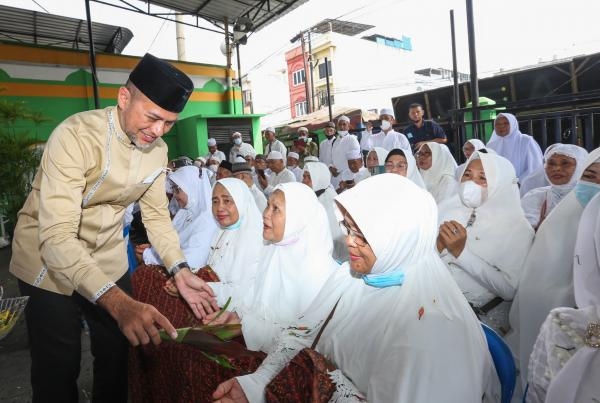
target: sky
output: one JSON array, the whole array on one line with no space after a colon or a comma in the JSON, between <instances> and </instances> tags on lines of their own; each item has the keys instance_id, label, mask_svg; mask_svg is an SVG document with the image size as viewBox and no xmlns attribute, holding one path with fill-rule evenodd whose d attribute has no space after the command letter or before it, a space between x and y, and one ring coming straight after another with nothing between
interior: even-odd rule
<instances>
[{"instance_id":1,"label":"sky","mask_svg":"<svg viewBox=\"0 0 600 403\"><path fill-rule=\"evenodd\" d=\"M452 68L449 10L454 8L459 71L468 73L469 63L465 0L310 0L304 4L250 36L247 45L240 47L242 74L268 74L285 68L284 52L293 47L289 40L300 31L326 18L335 18L377 26L365 34L377 33L398 38L404 35L412 39L414 65L418 68L433 67ZM597 22L600 11L600 1L582 0L559 1L555 0L473 0L478 71L481 77L500 71L581 54L600 52L600 29ZM122 53L137 56L150 52L162 58L176 59L175 24L98 3L90 2L93 21L128 27L135 36ZM223 65L226 59L219 49L223 39L221 34L185 26L187 61ZM0 0L0 4L63 15L78 18L85 18L85 1L79 0ZM364 60L357 53L357 73L370 63L378 61ZM142 5L138 0L130 0L133 4ZM203 26L215 28L205 21Z\"/></svg>"}]
</instances>

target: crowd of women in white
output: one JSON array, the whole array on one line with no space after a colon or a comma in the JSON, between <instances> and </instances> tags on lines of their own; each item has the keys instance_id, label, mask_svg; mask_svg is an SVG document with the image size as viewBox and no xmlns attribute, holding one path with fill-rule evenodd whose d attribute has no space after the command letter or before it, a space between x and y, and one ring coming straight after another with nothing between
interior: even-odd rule
<instances>
[{"instance_id":1,"label":"crowd of women in white","mask_svg":"<svg viewBox=\"0 0 600 403\"><path fill-rule=\"evenodd\" d=\"M339 368L330 374L338 388L334 397L340 401L405 402L470 402L498 400L495 373L477 317L505 337L516 357L528 402L585 402L600 398L596 380L600 378L600 198L593 196L600 191L600 148L589 152L575 145L553 144L543 154L531 137L520 132L515 116L502 112L495 121L495 130L488 144L471 139L462 147L467 161L458 167L446 145L428 141L414 153L400 141L388 141L391 148L375 147L367 154L364 168L357 139L347 132L347 118L341 118L342 127L337 136L331 129L320 150L337 145L340 155L303 160L302 184L292 180L270 186L266 208L251 193L257 182L225 177L211 184L208 170L194 166L182 167L169 176L179 208L173 220L188 261L197 269L209 264L221 280L211 284L217 305L222 306L230 296L232 303L219 321L240 323L248 348L270 353L256 373L231 380L220 386L214 397L231 396L241 389L250 401L262 401L264 387L301 348L309 346L335 305L336 309L316 348ZM150 248L143 254L146 263L160 263ZM270 166L284 159L279 151L269 153ZM521 197L519 185L527 183L531 189ZM301 324L308 332L293 332ZM255 177L255 168L246 169Z\"/></svg>"}]
</instances>

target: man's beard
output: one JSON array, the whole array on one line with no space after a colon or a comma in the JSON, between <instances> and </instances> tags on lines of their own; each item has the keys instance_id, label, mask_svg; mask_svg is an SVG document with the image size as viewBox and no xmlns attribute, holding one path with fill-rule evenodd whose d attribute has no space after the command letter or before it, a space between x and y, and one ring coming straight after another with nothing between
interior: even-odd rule
<instances>
[{"instance_id":1,"label":"man's beard","mask_svg":"<svg viewBox=\"0 0 600 403\"><path fill-rule=\"evenodd\" d=\"M148 149L154 146L154 142L141 144L139 140L136 135L134 135L127 133L127 135L130 140L135 147L140 150Z\"/></svg>"}]
</instances>

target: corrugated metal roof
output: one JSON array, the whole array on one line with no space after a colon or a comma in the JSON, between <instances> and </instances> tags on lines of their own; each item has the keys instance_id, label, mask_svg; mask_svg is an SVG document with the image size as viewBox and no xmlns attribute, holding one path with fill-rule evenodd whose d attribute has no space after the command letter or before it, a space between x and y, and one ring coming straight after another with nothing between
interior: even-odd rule
<instances>
[{"instance_id":1,"label":"corrugated metal roof","mask_svg":"<svg viewBox=\"0 0 600 403\"><path fill-rule=\"evenodd\" d=\"M353 36L360 33L375 27L372 25L363 24L349 21L345 21L336 19L325 19L312 27L312 32L321 33L325 33L331 31L349 36Z\"/></svg>"},{"instance_id":2,"label":"corrugated metal roof","mask_svg":"<svg viewBox=\"0 0 600 403\"><path fill-rule=\"evenodd\" d=\"M89 40L86 20L72 18L35 11L4 6L0 6L0 40L5 41L58 47L83 50L89 50ZM127 28L98 23L92 23L92 33L94 40L94 47L96 51L120 54L133 37L132 32Z\"/></svg>"},{"instance_id":3,"label":"corrugated metal roof","mask_svg":"<svg viewBox=\"0 0 600 403\"><path fill-rule=\"evenodd\" d=\"M309 0L152 0L145 3L173 10L182 13L200 17L207 20L218 23L223 23L226 19L231 25L241 17L250 19L254 26L253 31L257 31Z\"/></svg>"}]
</instances>

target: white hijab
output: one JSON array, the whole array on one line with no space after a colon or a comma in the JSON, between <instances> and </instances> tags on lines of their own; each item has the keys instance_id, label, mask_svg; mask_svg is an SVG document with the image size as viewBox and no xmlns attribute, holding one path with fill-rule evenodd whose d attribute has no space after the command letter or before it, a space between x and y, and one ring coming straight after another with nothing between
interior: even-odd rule
<instances>
[{"instance_id":1,"label":"white hijab","mask_svg":"<svg viewBox=\"0 0 600 403\"><path fill-rule=\"evenodd\" d=\"M477 209L469 208L463 204L461 192L439 204L440 215L439 224L445 221L456 220L467 229L468 236L465 247L502 273L509 284L516 290L519 280L523 262L529 251L534 234L533 230L526 220L521 208L516 176L513 166L508 160L498 155L475 151L467 162L460 177L470 162L476 159L481 160L487 181L487 198ZM471 226L466 226L473 212L476 217ZM505 300L511 300L514 295L502 296ZM464 272L465 277L470 275Z\"/></svg>"},{"instance_id":2,"label":"white hijab","mask_svg":"<svg viewBox=\"0 0 600 403\"><path fill-rule=\"evenodd\" d=\"M437 203L438 203L456 193L457 187L455 176L457 165L447 146L434 142L425 143L431 151L432 157L432 165L428 170L419 169L427 190L432 194Z\"/></svg>"},{"instance_id":3,"label":"white hijab","mask_svg":"<svg viewBox=\"0 0 600 403\"><path fill-rule=\"evenodd\" d=\"M600 323L600 197L596 196L591 200L582 213L576 240L573 267L575 298L578 309L570 308L556 308L548 315L535 344L529 365L529 375L530 391L528 401L533 402L564 403L591 402L600 397L600 389L597 384L600 374L600 349L591 347L585 344L586 333L589 323Z\"/></svg>"},{"instance_id":4,"label":"white hijab","mask_svg":"<svg viewBox=\"0 0 600 403\"><path fill-rule=\"evenodd\" d=\"M494 130L486 146L496 151L497 153L506 158L514 165L518 179L522 180L542 166L542 153L540 148L536 141L530 136L520 132L517 119L514 115L502 112L496 118L504 117L508 120L510 128L509 133L505 136L498 136Z\"/></svg>"},{"instance_id":5,"label":"white hijab","mask_svg":"<svg viewBox=\"0 0 600 403\"><path fill-rule=\"evenodd\" d=\"M244 309L242 316L243 335L249 349L266 351L273 343L275 337L307 308L319 291L326 280L338 266L331 256L333 244L326 214L312 189L301 183L293 182L279 185L274 189L284 192L286 213L284 235L280 242L267 244L264 248L259 261L258 272L251 301Z\"/></svg>"},{"instance_id":6,"label":"white hijab","mask_svg":"<svg viewBox=\"0 0 600 403\"><path fill-rule=\"evenodd\" d=\"M417 167L415 159L410 150L402 149L393 149L388 152L385 158L386 160L389 153L398 150L402 152L407 162L407 173L406 177L420 187L424 189L426 188L425 184Z\"/></svg>"},{"instance_id":7,"label":"white hijab","mask_svg":"<svg viewBox=\"0 0 600 403\"><path fill-rule=\"evenodd\" d=\"M544 175L550 186L541 187L530 191L522 198L522 206L528 216L532 219L537 218L536 224L539 219L544 201L546 205L546 217L558 204L574 187L577 181L581 176L584 169L584 163L588 153L586 150L578 146L569 144L555 144L545 156L545 165L554 154L563 155L575 159L576 163L576 168L568 183L561 185L552 184L544 169Z\"/></svg>"},{"instance_id":8,"label":"white hijab","mask_svg":"<svg viewBox=\"0 0 600 403\"><path fill-rule=\"evenodd\" d=\"M241 180L234 178L225 178L218 181L231 195L238 211L239 217L238 221L230 227L220 227L213 237L207 263L219 276L220 282L209 284L217 296L217 303L222 307L227 300L231 296L231 302L228 310L234 311L243 300L246 293L253 285L256 275L260 253L263 247L262 232L262 217L259 212L253 197L247 185Z\"/></svg>"},{"instance_id":9,"label":"white hijab","mask_svg":"<svg viewBox=\"0 0 600 403\"><path fill-rule=\"evenodd\" d=\"M525 261L515 300L512 306L509 319L514 333L509 335L508 339L514 351L518 351L523 384L527 381L527 368L532 349L543 322L551 310L557 307L571 307L575 306L573 282L572 262L578 225L583 209L573 193L567 195L541 224L537 232L531 249ZM591 152L583 165L584 169L597 160L600 156L600 147Z\"/></svg>"},{"instance_id":10,"label":"white hijab","mask_svg":"<svg viewBox=\"0 0 600 403\"><path fill-rule=\"evenodd\" d=\"M346 247L344 234L339 226L335 212L335 202L334 200L337 195L331 184L331 174L327 166L320 162L307 162L304 167L304 171L308 172L311 177L313 191L320 192L318 199L321 204L324 208L326 213L333 240L333 251L332 255L335 260L342 262L348 260L348 252Z\"/></svg>"},{"instance_id":11,"label":"white hijab","mask_svg":"<svg viewBox=\"0 0 600 403\"><path fill-rule=\"evenodd\" d=\"M477 139L470 139L465 142L466 143L464 144L469 143L474 146L474 151L478 151L482 149L485 149L485 145L481 140ZM464 168L466 164L466 162L459 165L458 166L455 171L455 176L456 180L460 183L461 175L464 170Z\"/></svg>"},{"instance_id":12,"label":"white hijab","mask_svg":"<svg viewBox=\"0 0 600 403\"><path fill-rule=\"evenodd\" d=\"M195 166L184 166L169 175L168 179L186 193L188 200L186 206L179 208L173 219L172 224L178 234L181 248L188 263L193 270L205 266L210 248L210 240L217 229L217 225L212 215L209 205L212 195L210 183L206 169L202 169L202 177L200 177L200 170ZM163 264L153 248L144 251L144 260L146 264Z\"/></svg>"},{"instance_id":13,"label":"white hijab","mask_svg":"<svg viewBox=\"0 0 600 403\"><path fill-rule=\"evenodd\" d=\"M353 274L347 262L331 276L315 300L300 319L298 325L307 326L308 331L298 332L291 329L282 333L279 345L263 362L256 374L238 378L251 401L261 401L263 383L275 375L283 365L305 346L310 346L337 301L335 313L324 329L316 349L333 362L339 370L329 374L340 390L351 391L355 388L370 402L480 402L493 370L486 342L479 322L434 249L437 233L437 207L430 194L401 175L384 173L362 181L336 198L353 219L377 257L370 274L383 275L402 270L405 276L403 284L381 288L367 285L359 275ZM401 207L392 215L385 209L373 209L370 200L397 200ZM348 401L342 395L337 401Z\"/></svg>"}]
</instances>

